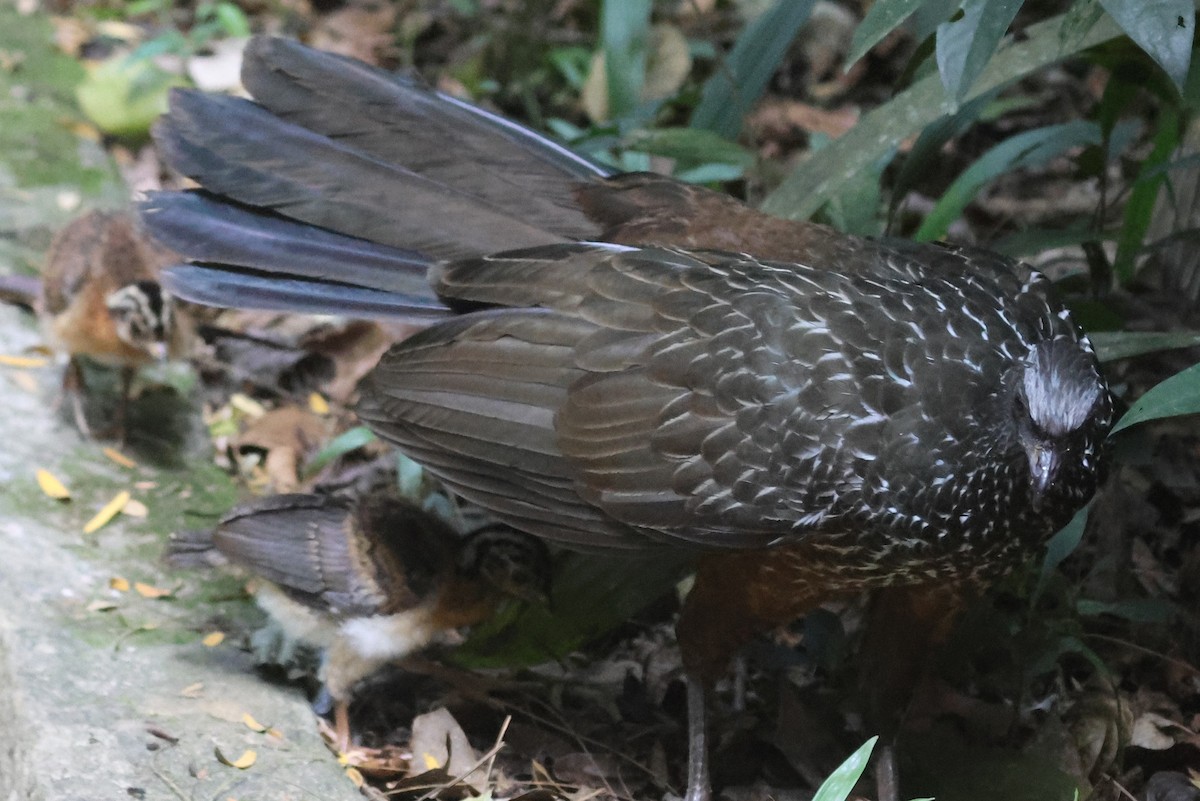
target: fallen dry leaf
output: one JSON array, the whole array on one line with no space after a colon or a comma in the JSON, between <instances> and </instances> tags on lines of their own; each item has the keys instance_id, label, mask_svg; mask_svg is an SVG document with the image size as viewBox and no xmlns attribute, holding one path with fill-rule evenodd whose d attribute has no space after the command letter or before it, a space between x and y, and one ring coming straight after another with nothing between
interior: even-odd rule
<instances>
[{"instance_id":1,"label":"fallen dry leaf","mask_svg":"<svg viewBox=\"0 0 1200 801\"><path fill-rule=\"evenodd\" d=\"M350 780L356 788L362 788L365 782L363 775L356 767L345 767L345 774Z\"/></svg>"},{"instance_id":2,"label":"fallen dry leaf","mask_svg":"<svg viewBox=\"0 0 1200 801\"><path fill-rule=\"evenodd\" d=\"M36 479L40 488L45 495L56 500L70 500L70 492L61 481L47 470L40 468L36 472Z\"/></svg>"},{"instance_id":3,"label":"fallen dry leaf","mask_svg":"<svg viewBox=\"0 0 1200 801\"><path fill-rule=\"evenodd\" d=\"M9 375L10 381L23 391L30 393L36 393L39 389L37 381L31 373L22 370L18 370Z\"/></svg>"},{"instance_id":4,"label":"fallen dry leaf","mask_svg":"<svg viewBox=\"0 0 1200 801\"><path fill-rule=\"evenodd\" d=\"M103 600L95 600L88 604L86 608L88 612L101 612L110 611L118 607L117 605L111 601Z\"/></svg>"},{"instance_id":5,"label":"fallen dry leaf","mask_svg":"<svg viewBox=\"0 0 1200 801\"><path fill-rule=\"evenodd\" d=\"M123 515L139 518L145 518L148 514L148 509L143 502L131 498L124 506L121 511Z\"/></svg>"},{"instance_id":6,"label":"fallen dry leaf","mask_svg":"<svg viewBox=\"0 0 1200 801\"><path fill-rule=\"evenodd\" d=\"M215 647L221 644L225 638L224 632L218 631L214 631L205 635L202 639L202 644L207 647Z\"/></svg>"},{"instance_id":7,"label":"fallen dry leaf","mask_svg":"<svg viewBox=\"0 0 1200 801\"><path fill-rule=\"evenodd\" d=\"M308 402L310 411L317 415L324 416L330 414L330 408L328 402L320 393L312 392L309 396Z\"/></svg>"},{"instance_id":8,"label":"fallen dry leaf","mask_svg":"<svg viewBox=\"0 0 1200 801\"><path fill-rule=\"evenodd\" d=\"M267 727L260 723L249 713L244 713L242 717L242 721L245 726L253 731L260 733L263 733L267 731Z\"/></svg>"},{"instance_id":9,"label":"fallen dry leaf","mask_svg":"<svg viewBox=\"0 0 1200 801\"><path fill-rule=\"evenodd\" d=\"M129 591L130 587L130 582L126 579L122 577L111 577L108 582L111 589L124 593Z\"/></svg>"},{"instance_id":10,"label":"fallen dry leaf","mask_svg":"<svg viewBox=\"0 0 1200 801\"><path fill-rule=\"evenodd\" d=\"M180 691L180 696L188 698L197 698L202 695L204 688L203 682L197 682L187 686Z\"/></svg>"},{"instance_id":11,"label":"fallen dry leaf","mask_svg":"<svg viewBox=\"0 0 1200 801\"><path fill-rule=\"evenodd\" d=\"M102 452L106 457L120 466L132 469L137 467L137 463L112 447L103 447Z\"/></svg>"},{"instance_id":12,"label":"fallen dry leaf","mask_svg":"<svg viewBox=\"0 0 1200 801\"><path fill-rule=\"evenodd\" d=\"M149 599L154 599L168 597L172 595L172 590L157 587L141 582L135 582L134 588L138 594Z\"/></svg>"},{"instance_id":13,"label":"fallen dry leaf","mask_svg":"<svg viewBox=\"0 0 1200 801\"><path fill-rule=\"evenodd\" d=\"M247 769L253 765L256 761L257 755L255 751L250 749L245 750L237 759L231 760L226 757L222 752L219 747L214 747L214 753L218 761L228 766L243 770Z\"/></svg>"},{"instance_id":14,"label":"fallen dry leaf","mask_svg":"<svg viewBox=\"0 0 1200 801\"><path fill-rule=\"evenodd\" d=\"M88 534L94 533L113 519L124 507L129 501L131 497L129 491L123 491L118 494L93 517L83 528L83 533Z\"/></svg>"},{"instance_id":15,"label":"fallen dry leaf","mask_svg":"<svg viewBox=\"0 0 1200 801\"><path fill-rule=\"evenodd\" d=\"M44 367L49 363L47 359L40 357L14 356L10 355L0 354L0 365L24 369Z\"/></svg>"}]
</instances>

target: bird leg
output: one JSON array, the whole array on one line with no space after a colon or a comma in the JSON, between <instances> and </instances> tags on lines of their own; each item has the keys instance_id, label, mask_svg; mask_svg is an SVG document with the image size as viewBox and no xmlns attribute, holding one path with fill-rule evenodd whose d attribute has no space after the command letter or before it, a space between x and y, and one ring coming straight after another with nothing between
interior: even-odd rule
<instances>
[{"instance_id":1,"label":"bird leg","mask_svg":"<svg viewBox=\"0 0 1200 801\"><path fill-rule=\"evenodd\" d=\"M351 749L351 735L349 717L349 703L344 700L335 700L333 709L334 719L335 746L340 754L345 754Z\"/></svg>"},{"instance_id":2,"label":"bird leg","mask_svg":"<svg viewBox=\"0 0 1200 801\"><path fill-rule=\"evenodd\" d=\"M686 679L687 691L688 737L688 754L687 789L684 801L711 801L712 796L709 777L707 731L707 699L708 689L705 681L689 674Z\"/></svg>"},{"instance_id":3,"label":"bird leg","mask_svg":"<svg viewBox=\"0 0 1200 801\"><path fill-rule=\"evenodd\" d=\"M91 439L92 433L87 421L84 405L84 396L86 389L86 383L82 369L77 357L71 356L64 371L60 398L56 406L56 412L63 399L70 398L74 420L77 428L84 437Z\"/></svg>"}]
</instances>

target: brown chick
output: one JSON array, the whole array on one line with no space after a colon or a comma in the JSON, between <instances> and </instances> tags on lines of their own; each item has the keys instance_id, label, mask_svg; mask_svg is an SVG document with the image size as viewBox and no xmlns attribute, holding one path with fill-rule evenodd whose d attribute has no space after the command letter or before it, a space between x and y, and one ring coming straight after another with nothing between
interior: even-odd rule
<instances>
[{"instance_id":1,"label":"brown chick","mask_svg":"<svg viewBox=\"0 0 1200 801\"><path fill-rule=\"evenodd\" d=\"M126 211L91 211L73 220L54 238L44 262L38 311L50 344L70 355L63 383L64 392L71 396L76 424L85 435L92 435L83 408L84 377L78 360L83 357L121 370L122 389L115 430L123 439L131 381L137 369L153 361L184 356L191 338L191 326L157 281L163 267L180 260L174 253L158 245L142 233L134 215Z\"/></svg>"},{"instance_id":2,"label":"brown chick","mask_svg":"<svg viewBox=\"0 0 1200 801\"><path fill-rule=\"evenodd\" d=\"M547 547L539 540L503 526L486 526L463 538L440 519L390 492L375 492L356 502L334 496L291 494L261 498L234 508L208 536L177 538L171 547L172 556L186 556L209 547L262 580L256 592L257 603L295 640L324 650L320 678L334 704L336 746L344 752L350 745L348 706L355 685L378 669L430 645L447 632L486 620L504 599L545 600L550 565ZM194 560L175 558L176 564Z\"/></svg>"}]
</instances>

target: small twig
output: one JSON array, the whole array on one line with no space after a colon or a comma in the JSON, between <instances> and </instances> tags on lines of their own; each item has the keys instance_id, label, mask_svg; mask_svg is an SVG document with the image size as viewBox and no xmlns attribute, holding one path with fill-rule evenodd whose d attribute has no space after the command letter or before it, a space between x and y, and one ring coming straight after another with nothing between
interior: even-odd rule
<instances>
[{"instance_id":1,"label":"small twig","mask_svg":"<svg viewBox=\"0 0 1200 801\"><path fill-rule=\"evenodd\" d=\"M502 726L496 744L481 757L468 769L449 782L433 789L418 798L417 801L428 801L441 792L463 783L465 779L485 764L490 763L504 746L503 738L512 716L508 716Z\"/></svg>"},{"instance_id":2,"label":"small twig","mask_svg":"<svg viewBox=\"0 0 1200 801\"><path fill-rule=\"evenodd\" d=\"M1152 656L1182 669L1194 675L1200 675L1200 669L1186 662L1170 656L1119 638L1097 633L1086 633L1084 638L1096 639L1118 645L1145 655Z\"/></svg>"},{"instance_id":3,"label":"small twig","mask_svg":"<svg viewBox=\"0 0 1200 801\"><path fill-rule=\"evenodd\" d=\"M152 762L149 766L152 773L159 779L182 801L190 801L190 799L174 781L157 767Z\"/></svg>"}]
</instances>

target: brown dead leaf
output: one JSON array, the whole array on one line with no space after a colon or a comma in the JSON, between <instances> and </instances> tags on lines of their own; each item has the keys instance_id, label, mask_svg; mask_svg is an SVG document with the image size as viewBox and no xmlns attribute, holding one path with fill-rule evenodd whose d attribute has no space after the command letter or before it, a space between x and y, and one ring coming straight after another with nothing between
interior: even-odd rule
<instances>
[{"instance_id":1,"label":"brown dead leaf","mask_svg":"<svg viewBox=\"0 0 1200 801\"><path fill-rule=\"evenodd\" d=\"M764 101L747 117L747 124L757 139L771 141L794 141L799 133L810 134L817 133L834 139L845 133L857 123L862 111L855 106L844 106L834 109L826 109L798 101L769 99Z\"/></svg>"},{"instance_id":2,"label":"brown dead leaf","mask_svg":"<svg viewBox=\"0 0 1200 801\"><path fill-rule=\"evenodd\" d=\"M118 592L128 592L130 588L130 583L127 579L117 576L110 578L108 583L110 588Z\"/></svg>"},{"instance_id":3,"label":"brown dead leaf","mask_svg":"<svg viewBox=\"0 0 1200 801\"><path fill-rule=\"evenodd\" d=\"M269 482L276 493L296 490L299 484L299 471L304 457L327 438L328 423L308 410L289 404L266 413L248 425L236 441L238 452L262 450L267 454L264 465Z\"/></svg>"},{"instance_id":4,"label":"brown dead leaf","mask_svg":"<svg viewBox=\"0 0 1200 801\"><path fill-rule=\"evenodd\" d=\"M224 640L226 635L220 631L214 631L205 635L201 641L204 646L211 648L220 645Z\"/></svg>"},{"instance_id":5,"label":"brown dead leaf","mask_svg":"<svg viewBox=\"0 0 1200 801\"><path fill-rule=\"evenodd\" d=\"M352 3L319 18L310 36L310 44L318 49L331 51L379 66L381 54L385 56L393 46L398 5L391 3Z\"/></svg>"},{"instance_id":6,"label":"brown dead leaf","mask_svg":"<svg viewBox=\"0 0 1200 801\"><path fill-rule=\"evenodd\" d=\"M203 682L196 682L187 686L180 691L180 696L187 698L199 698L203 694L204 686Z\"/></svg>"}]
</instances>

